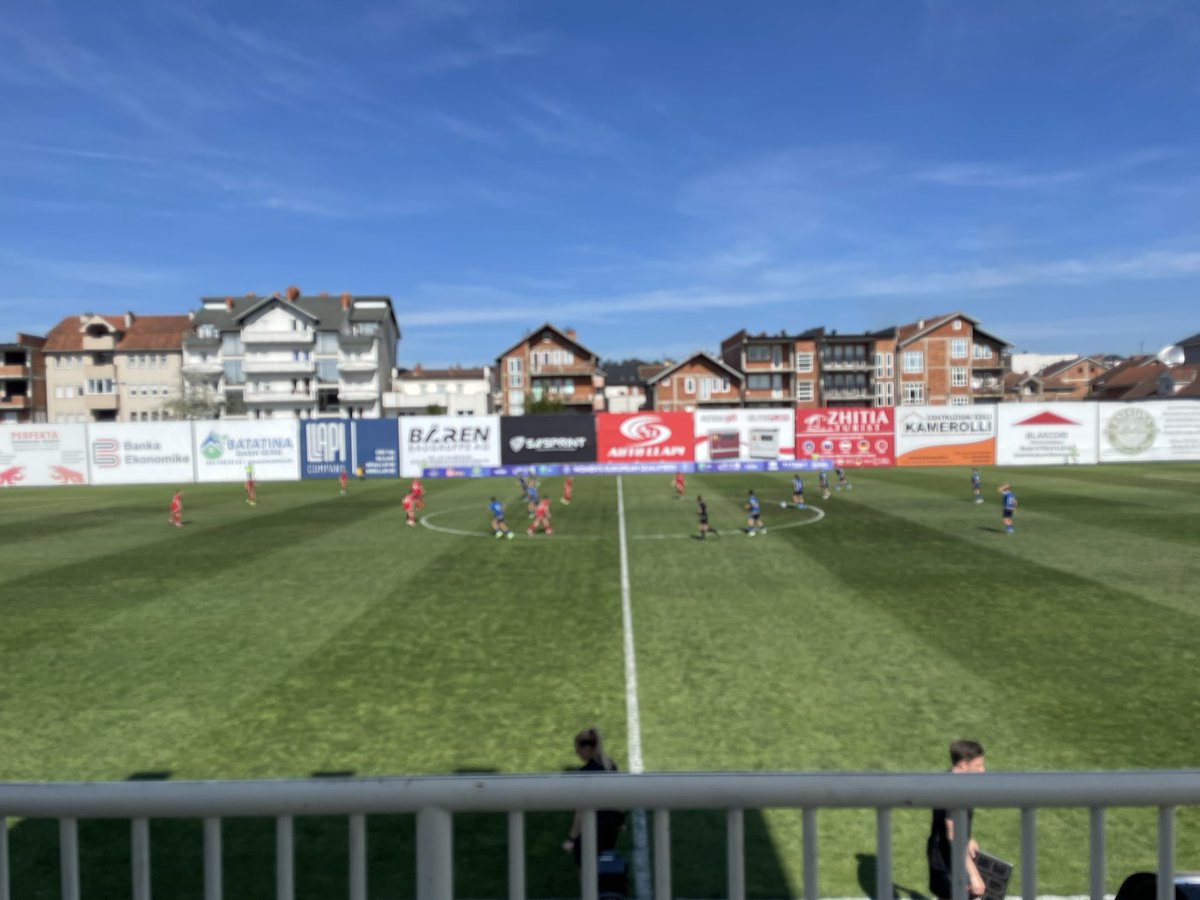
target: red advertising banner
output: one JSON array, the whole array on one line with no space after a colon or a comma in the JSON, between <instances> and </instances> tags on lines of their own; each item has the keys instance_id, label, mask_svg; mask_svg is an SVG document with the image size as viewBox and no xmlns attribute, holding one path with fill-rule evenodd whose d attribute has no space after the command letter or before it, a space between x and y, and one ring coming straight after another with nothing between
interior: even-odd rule
<instances>
[{"instance_id":1,"label":"red advertising banner","mask_svg":"<svg viewBox=\"0 0 1200 900\"><path fill-rule=\"evenodd\" d=\"M693 418L691 413L680 412L620 414L602 413L596 415L597 461L601 463L644 462L689 462L693 460Z\"/></svg>"},{"instance_id":2,"label":"red advertising banner","mask_svg":"<svg viewBox=\"0 0 1200 900\"><path fill-rule=\"evenodd\" d=\"M895 462L894 410L886 407L842 407L796 410L796 460L811 459L815 454L824 459L832 459L835 465L854 467L894 466Z\"/></svg>"}]
</instances>

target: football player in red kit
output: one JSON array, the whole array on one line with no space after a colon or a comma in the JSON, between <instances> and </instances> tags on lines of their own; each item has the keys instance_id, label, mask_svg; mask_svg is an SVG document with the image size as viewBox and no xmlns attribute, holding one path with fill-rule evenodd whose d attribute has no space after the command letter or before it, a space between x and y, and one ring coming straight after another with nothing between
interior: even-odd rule
<instances>
[{"instance_id":1,"label":"football player in red kit","mask_svg":"<svg viewBox=\"0 0 1200 900\"><path fill-rule=\"evenodd\" d=\"M684 496L685 488L685 480L683 472L677 472L674 477L674 488L676 492L676 499L679 500Z\"/></svg>"},{"instance_id":2,"label":"football player in red kit","mask_svg":"<svg viewBox=\"0 0 1200 900\"><path fill-rule=\"evenodd\" d=\"M174 495L169 508L169 522L176 527L182 527L181 515L182 513L182 491L178 490Z\"/></svg>"},{"instance_id":3,"label":"football player in red kit","mask_svg":"<svg viewBox=\"0 0 1200 900\"><path fill-rule=\"evenodd\" d=\"M406 516L406 524L409 526L415 526L414 512L415 500L414 496L411 492L404 495L402 502L402 507Z\"/></svg>"},{"instance_id":4,"label":"football player in red kit","mask_svg":"<svg viewBox=\"0 0 1200 900\"><path fill-rule=\"evenodd\" d=\"M563 493L560 502L564 505L569 505L572 497L573 481L573 477L565 477L563 485Z\"/></svg>"},{"instance_id":5,"label":"football player in red kit","mask_svg":"<svg viewBox=\"0 0 1200 900\"><path fill-rule=\"evenodd\" d=\"M348 490L348 473L346 469L342 468L339 473L339 487L341 495L346 495Z\"/></svg>"},{"instance_id":6,"label":"football player in red kit","mask_svg":"<svg viewBox=\"0 0 1200 900\"><path fill-rule=\"evenodd\" d=\"M548 498L544 498L538 501L534 514L534 519L527 530L527 535L532 536L540 525L548 536L553 533L550 523L550 502Z\"/></svg>"},{"instance_id":7,"label":"football player in red kit","mask_svg":"<svg viewBox=\"0 0 1200 900\"><path fill-rule=\"evenodd\" d=\"M424 494L423 487L419 479L413 479L410 486L410 492L414 500L414 505L417 510L423 510L424 506L423 498Z\"/></svg>"}]
</instances>

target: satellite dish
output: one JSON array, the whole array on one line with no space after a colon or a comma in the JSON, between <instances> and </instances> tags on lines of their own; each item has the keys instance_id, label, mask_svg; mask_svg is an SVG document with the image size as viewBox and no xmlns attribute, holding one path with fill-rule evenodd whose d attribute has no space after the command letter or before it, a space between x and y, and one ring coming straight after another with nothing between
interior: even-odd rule
<instances>
[{"instance_id":1,"label":"satellite dish","mask_svg":"<svg viewBox=\"0 0 1200 900\"><path fill-rule=\"evenodd\" d=\"M1167 366L1175 366L1182 365L1185 361L1185 352L1183 348L1177 345L1167 345L1160 350L1156 356L1157 360Z\"/></svg>"}]
</instances>

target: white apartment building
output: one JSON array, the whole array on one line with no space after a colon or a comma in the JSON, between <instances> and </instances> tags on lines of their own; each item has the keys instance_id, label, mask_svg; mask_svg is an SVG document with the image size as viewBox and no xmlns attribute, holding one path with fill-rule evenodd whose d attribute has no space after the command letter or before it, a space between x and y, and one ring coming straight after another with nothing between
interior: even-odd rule
<instances>
[{"instance_id":1,"label":"white apartment building","mask_svg":"<svg viewBox=\"0 0 1200 900\"><path fill-rule=\"evenodd\" d=\"M183 339L183 374L192 386L215 393L223 402L222 416L229 418L308 418L331 417L376 418L384 415L383 395L387 392L400 334L389 296L303 296L298 288L291 287L282 295L203 298L201 308L191 314L191 330Z\"/></svg>"},{"instance_id":2,"label":"white apartment building","mask_svg":"<svg viewBox=\"0 0 1200 900\"><path fill-rule=\"evenodd\" d=\"M392 372L392 390L384 395L384 414L388 416L418 415L432 413L450 415L487 415L493 412L490 367L473 368L423 369L419 364L410 369L400 369Z\"/></svg>"}]
</instances>

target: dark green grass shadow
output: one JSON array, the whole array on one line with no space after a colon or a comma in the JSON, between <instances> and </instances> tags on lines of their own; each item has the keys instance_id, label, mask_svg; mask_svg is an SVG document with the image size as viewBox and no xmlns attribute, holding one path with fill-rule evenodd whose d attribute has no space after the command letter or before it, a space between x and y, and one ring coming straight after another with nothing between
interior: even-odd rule
<instances>
[{"instance_id":1,"label":"dark green grass shadow","mask_svg":"<svg viewBox=\"0 0 1200 900\"><path fill-rule=\"evenodd\" d=\"M857 853L856 858L856 870L858 883L863 895L871 900L930 900L929 896L915 889L893 882L890 895L885 898L878 897L877 882L878 862L876 854Z\"/></svg>"}]
</instances>

